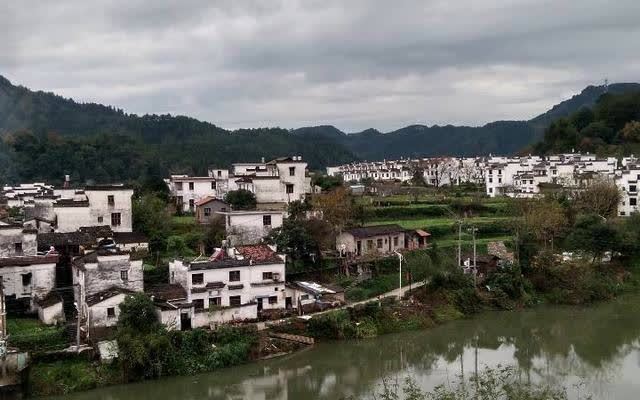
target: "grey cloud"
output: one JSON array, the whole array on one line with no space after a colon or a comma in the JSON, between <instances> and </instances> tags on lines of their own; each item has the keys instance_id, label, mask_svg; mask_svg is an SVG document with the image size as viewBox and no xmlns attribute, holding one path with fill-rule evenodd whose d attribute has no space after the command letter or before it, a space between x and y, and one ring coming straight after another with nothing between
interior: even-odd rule
<instances>
[{"instance_id":1,"label":"grey cloud","mask_svg":"<svg viewBox=\"0 0 640 400\"><path fill-rule=\"evenodd\" d=\"M525 119L536 114L586 86L608 77L611 81L637 81L640 58L636 48L640 37L640 2L633 0L538 1L474 0L320 1L279 0L275 1L203 0L172 1L118 0L107 3L76 0L51 2L13 1L0 14L0 47L0 71L13 81L36 89L53 90L69 97L112 104L131 112L187 114L228 128L273 125L287 127L331 123L350 132L372 126L386 131L411 123L452 123L478 125L496 119Z\"/></svg>"}]
</instances>

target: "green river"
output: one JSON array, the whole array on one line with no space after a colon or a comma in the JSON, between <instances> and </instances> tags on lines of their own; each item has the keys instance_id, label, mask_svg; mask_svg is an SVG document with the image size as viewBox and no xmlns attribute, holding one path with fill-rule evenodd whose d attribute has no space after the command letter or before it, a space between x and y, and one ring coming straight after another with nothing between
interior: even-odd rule
<instances>
[{"instance_id":1,"label":"green river","mask_svg":"<svg viewBox=\"0 0 640 400\"><path fill-rule=\"evenodd\" d=\"M452 322L429 330L388 335L369 340L322 343L304 351L284 357L227 369L204 375L172 378L106 388L63 397L72 400L173 400L234 399L268 400L327 399L336 400L351 396L358 399L368 399L384 378L413 376L422 388L429 389L438 384L455 380L462 372L467 377L485 366L512 365L517 367L522 380L543 381L565 386L573 399L579 394L591 393L594 399L640 399L640 296L628 296L618 300L589 307L544 307L523 311L486 313L471 319Z\"/></svg>"}]
</instances>

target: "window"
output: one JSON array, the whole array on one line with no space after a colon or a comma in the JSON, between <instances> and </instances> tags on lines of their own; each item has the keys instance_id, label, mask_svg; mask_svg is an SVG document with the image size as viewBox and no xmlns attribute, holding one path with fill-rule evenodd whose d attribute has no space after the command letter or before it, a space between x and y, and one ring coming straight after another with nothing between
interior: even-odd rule
<instances>
[{"instance_id":1,"label":"window","mask_svg":"<svg viewBox=\"0 0 640 400\"><path fill-rule=\"evenodd\" d=\"M220 209L221 212L226 212L226 207L221 207L221 211Z\"/></svg>"},{"instance_id":2,"label":"window","mask_svg":"<svg viewBox=\"0 0 640 400\"><path fill-rule=\"evenodd\" d=\"M180 190L179 191L183 190L183 183L181 182L176 182L175 184L176 190Z\"/></svg>"},{"instance_id":3,"label":"window","mask_svg":"<svg viewBox=\"0 0 640 400\"><path fill-rule=\"evenodd\" d=\"M393 243L396 248L399 244L399 239L397 236L393 238Z\"/></svg>"},{"instance_id":4,"label":"window","mask_svg":"<svg viewBox=\"0 0 640 400\"><path fill-rule=\"evenodd\" d=\"M220 177L222 176L222 172L220 171L221 170L217 171L217 176Z\"/></svg>"},{"instance_id":5,"label":"window","mask_svg":"<svg viewBox=\"0 0 640 400\"><path fill-rule=\"evenodd\" d=\"M216 189L216 181L212 181L211 184L211 189L214 190Z\"/></svg>"},{"instance_id":6,"label":"window","mask_svg":"<svg viewBox=\"0 0 640 400\"><path fill-rule=\"evenodd\" d=\"M383 247L383 240L381 239L377 239L377 248L380 249Z\"/></svg>"},{"instance_id":7,"label":"window","mask_svg":"<svg viewBox=\"0 0 640 400\"><path fill-rule=\"evenodd\" d=\"M32 274L30 273L26 273L21 276L22 280L22 285L24 286L28 286L31 284Z\"/></svg>"},{"instance_id":8,"label":"window","mask_svg":"<svg viewBox=\"0 0 640 400\"><path fill-rule=\"evenodd\" d=\"M234 282L240 281L240 271L229 271L229 281Z\"/></svg>"},{"instance_id":9,"label":"window","mask_svg":"<svg viewBox=\"0 0 640 400\"><path fill-rule=\"evenodd\" d=\"M120 226L121 224L121 214L119 213L112 213L111 216L111 225L114 226Z\"/></svg>"},{"instance_id":10,"label":"window","mask_svg":"<svg viewBox=\"0 0 640 400\"><path fill-rule=\"evenodd\" d=\"M110 318L115 318L115 307L111 307L107 308L107 317Z\"/></svg>"},{"instance_id":11,"label":"window","mask_svg":"<svg viewBox=\"0 0 640 400\"><path fill-rule=\"evenodd\" d=\"M636 192L636 185L629 185L629 192Z\"/></svg>"},{"instance_id":12,"label":"window","mask_svg":"<svg viewBox=\"0 0 640 400\"><path fill-rule=\"evenodd\" d=\"M204 283L204 277L203 273L198 273L196 274L192 274L191 278L192 284L193 285L200 285Z\"/></svg>"},{"instance_id":13,"label":"window","mask_svg":"<svg viewBox=\"0 0 640 400\"><path fill-rule=\"evenodd\" d=\"M107 201L109 206L114 206L115 204L114 195L108 195L107 197Z\"/></svg>"},{"instance_id":14,"label":"window","mask_svg":"<svg viewBox=\"0 0 640 400\"><path fill-rule=\"evenodd\" d=\"M620 216L624 216L627 214L623 211L621 211L620 214Z\"/></svg>"},{"instance_id":15,"label":"window","mask_svg":"<svg viewBox=\"0 0 640 400\"><path fill-rule=\"evenodd\" d=\"M309 299L309 295L307 294L303 295L301 295L300 298L300 300L307 300Z\"/></svg>"},{"instance_id":16,"label":"window","mask_svg":"<svg viewBox=\"0 0 640 400\"><path fill-rule=\"evenodd\" d=\"M502 183L502 178L498 178L498 183Z\"/></svg>"},{"instance_id":17,"label":"window","mask_svg":"<svg viewBox=\"0 0 640 400\"><path fill-rule=\"evenodd\" d=\"M286 187L286 193L289 194L293 194L294 192L294 185L292 184L287 184Z\"/></svg>"},{"instance_id":18,"label":"window","mask_svg":"<svg viewBox=\"0 0 640 400\"><path fill-rule=\"evenodd\" d=\"M629 205L632 206L636 206L637 204L637 198L630 198L629 201Z\"/></svg>"},{"instance_id":19,"label":"window","mask_svg":"<svg viewBox=\"0 0 640 400\"><path fill-rule=\"evenodd\" d=\"M262 280L272 280L273 278L273 272L263 272L262 276L263 276Z\"/></svg>"},{"instance_id":20,"label":"window","mask_svg":"<svg viewBox=\"0 0 640 400\"><path fill-rule=\"evenodd\" d=\"M369 249L373 249L374 246L373 241L374 240L367 240L367 248Z\"/></svg>"},{"instance_id":21,"label":"window","mask_svg":"<svg viewBox=\"0 0 640 400\"><path fill-rule=\"evenodd\" d=\"M489 179L489 183L492 183L493 182L493 178L490 177Z\"/></svg>"},{"instance_id":22,"label":"window","mask_svg":"<svg viewBox=\"0 0 640 400\"><path fill-rule=\"evenodd\" d=\"M236 307L241 305L241 296L237 295L239 296L230 296L229 299L229 305L233 307L235 306Z\"/></svg>"},{"instance_id":23,"label":"window","mask_svg":"<svg viewBox=\"0 0 640 400\"><path fill-rule=\"evenodd\" d=\"M120 271L120 276L122 281L128 281L128 271L126 270L122 270L124 271Z\"/></svg>"},{"instance_id":24,"label":"window","mask_svg":"<svg viewBox=\"0 0 640 400\"><path fill-rule=\"evenodd\" d=\"M209 307L221 306L221 297L210 297L209 300Z\"/></svg>"},{"instance_id":25,"label":"window","mask_svg":"<svg viewBox=\"0 0 640 400\"><path fill-rule=\"evenodd\" d=\"M97 218L97 222L99 223L103 223L103 218L104 217L100 216Z\"/></svg>"},{"instance_id":26,"label":"window","mask_svg":"<svg viewBox=\"0 0 640 400\"><path fill-rule=\"evenodd\" d=\"M194 199L190 199L189 202L189 209L192 210L194 209L195 203Z\"/></svg>"},{"instance_id":27,"label":"window","mask_svg":"<svg viewBox=\"0 0 640 400\"><path fill-rule=\"evenodd\" d=\"M195 310L203 310L204 308L204 299L193 299L192 302Z\"/></svg>"},{"instance_id":28,"label":"window","mask_svg":"<svg viewBox=\"0 0 640 400\"><path fill-rule=\"evenodd\" d=\"M489 188L489 193L492 193L493 192L493 188Z\"/></svg>"},{"instance_id":29,"label":"window","mask_svg":"<svg viewBox=\"0 0 640 400\"><path fill-rule=\"evenodd\" d=\"M530 180L529 183L532 184L533 184L533 180Z\"/></svg>"},{"instance_id":30,"label":"window","mask_svg":"<svg viewBox=\"0 0 640 400\"><path fill-rule=\"evenodd\" d=\"M295 176L295 167L289 167L289 176Z\"/></svg>"},{"instance_id":31,"label":"window","mask_svg":"<svg viewBox=\"0 0 640 400\"><path fill-rule=\"evenodd\" d=\"M177 199L177 203L179 207L182 207L183 203L184 203L183 198L183 196L177 196L176 201Z\"/></svg>"},{"instance_id":32,"label":"window","mask_svg":"<svg viewBox=\"0 0 640 400\"><path fill-rule=\"evenodd\" d=\"M277 296L270 296L268 299L268 303L274 305L272 304L276 304L278 303L277 298Z\"/></svg>"},{"instance_id":33,"label":"window","mask_svg":"<svg viewBox=\"0 0 640 400\"><path fill-rule=\"evenodd\" d=\"M272 222L271 217L271 215L264 215L263 218L263 226L271 226Z\"/></svg>"},{"instance_id":34,"label":"window","mask_svg":"<svg viewBox=\"0 0 640 400\"><path fill-rule=\"evenodd\" d=\"M189 190L192 191L194 190L194 182L189 182Z\"/></svg>"},{"instance_id":35,"label":"window","mask_svg":"<svg viewBox=\"0 0 640 400\"><path fill-rule=\"evenodd\" d=\"M204 208L204 216L211 216L211 208L207 207L208 208Z\"/></svg>"},{"instance_id":36,"label":"window","mask_svg":"<svg viewBox=\"0 0 640 400\"><path fill-rule=\"evenodd\" d=\"M22 254L23 250L22 242L16 242L18 243L14 243L14 249L16 254Z\"/></svg>"}]
</instances>

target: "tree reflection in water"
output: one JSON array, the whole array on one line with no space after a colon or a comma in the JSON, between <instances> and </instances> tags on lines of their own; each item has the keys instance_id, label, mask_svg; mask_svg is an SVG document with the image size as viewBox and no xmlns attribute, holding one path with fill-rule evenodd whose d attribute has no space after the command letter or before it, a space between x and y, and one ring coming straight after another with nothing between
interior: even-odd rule
<instances>
[{"instance_id":1,"label":"tree reflection in water","mask_svg":"<svg viewBox=\"0 0 640 400\"><path fill-rule=\"evenodd\" d=\"M640 297L628 297L617 301L586 308L558 307L512 312L487 313L468 320L457 321L425 331L384 336L369 340L318 344L315 348L282 358L233 368L206 375L176 378L102 389L64 397L75 400L151 400L254 399L258 400L337 399L348 397L366 398L385 377L412 375L425 390L458 377L462 371L468 377L479 367L511 364L518 367L522 381L541 381L571 387L574 383L585 382L587 389L600 398L607 394L616 399L637 398L637 388L633 387L633 377L640 372L638 345L640 334Z\"/></svg>"}]
</instances>

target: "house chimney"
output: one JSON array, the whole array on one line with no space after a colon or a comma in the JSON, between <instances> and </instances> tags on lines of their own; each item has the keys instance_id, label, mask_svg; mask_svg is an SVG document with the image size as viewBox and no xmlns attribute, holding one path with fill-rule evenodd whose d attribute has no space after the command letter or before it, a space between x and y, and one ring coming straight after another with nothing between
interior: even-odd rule
<instances>
[{"instance_id":1,"label":"house chimney","mask_svg":"<svg viewBox=\"0 0 640 400\"><path fill-rule=\"evenodd\" d=\"M64 182L63 186L64 188L68 188L70 184L70 175L66 174L64 178Z\"/></svg>"},{"instance_id":2,"label":"house chimney","mask_svg":"<svg viewBox=\"0 0 640 400\"><path fill-rule=\"evenodd\" d=\"M265 157L261 157L261 163L263 163L264 165L265 161Z\"/></svg>"}]
</instances>

